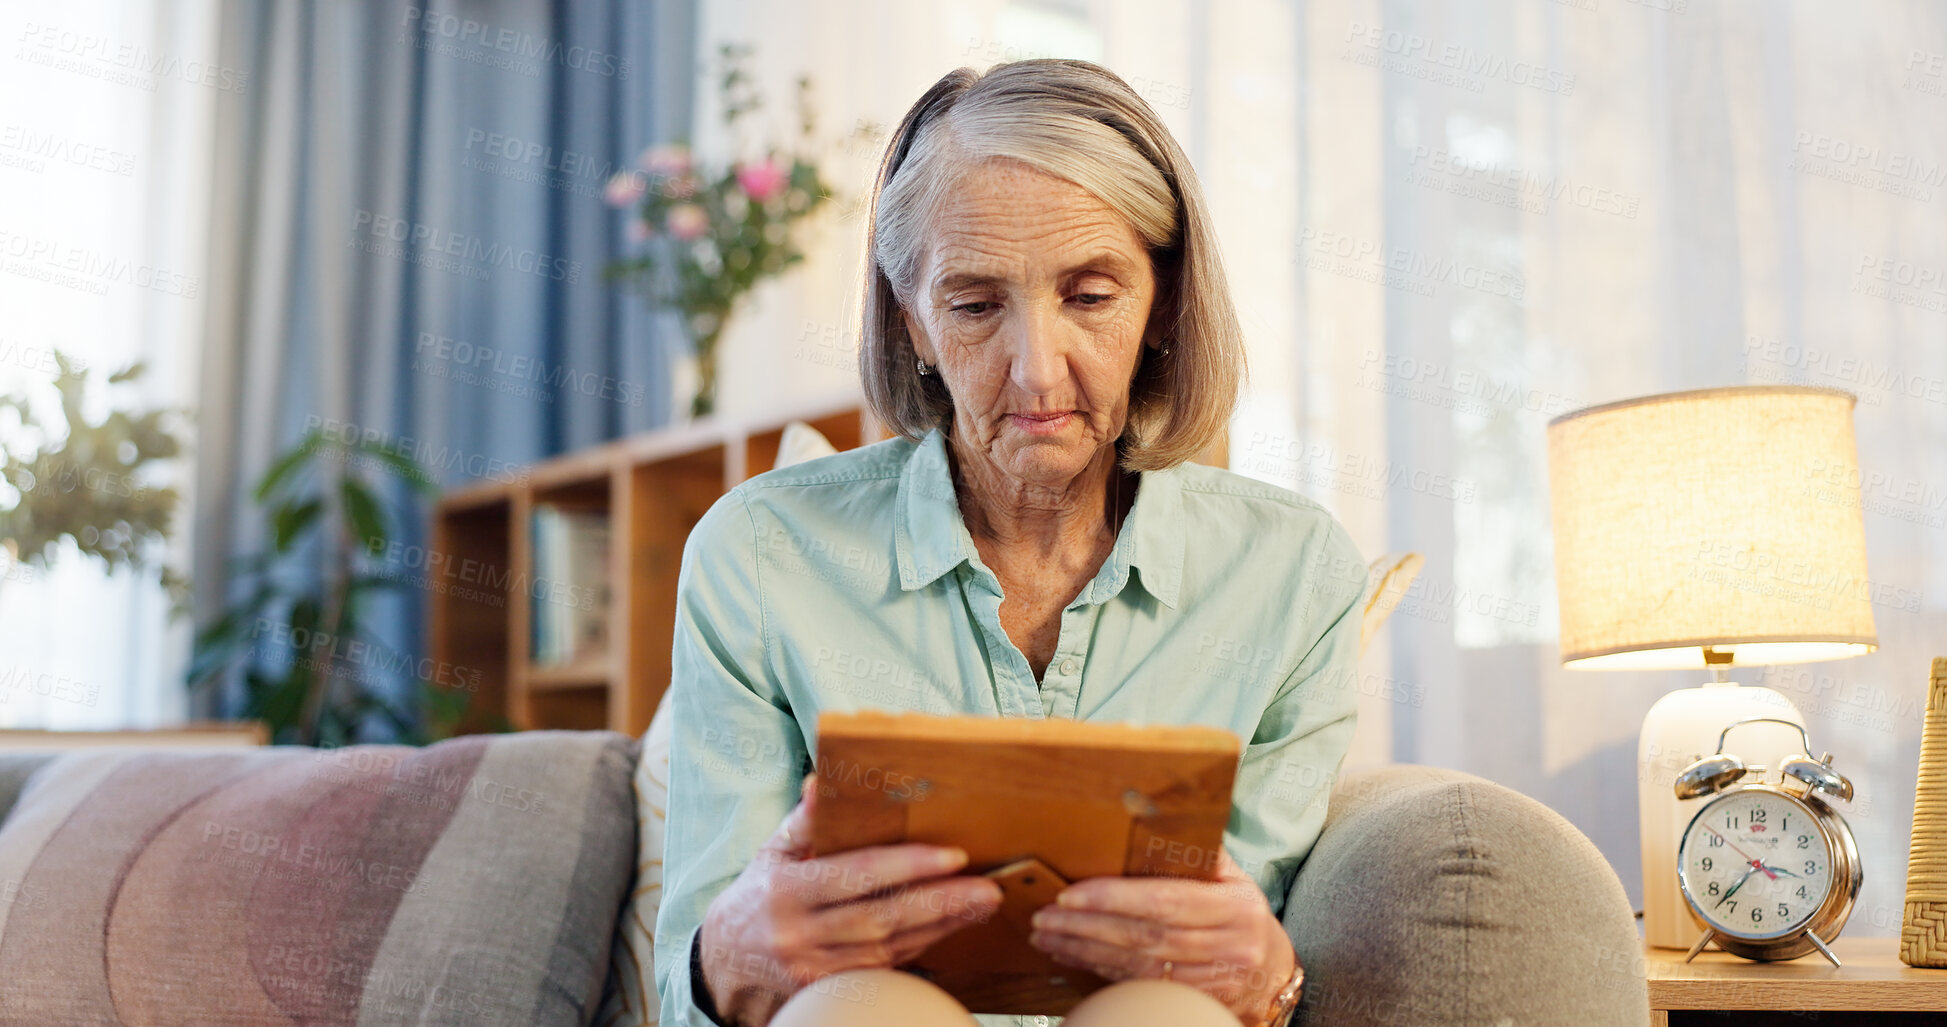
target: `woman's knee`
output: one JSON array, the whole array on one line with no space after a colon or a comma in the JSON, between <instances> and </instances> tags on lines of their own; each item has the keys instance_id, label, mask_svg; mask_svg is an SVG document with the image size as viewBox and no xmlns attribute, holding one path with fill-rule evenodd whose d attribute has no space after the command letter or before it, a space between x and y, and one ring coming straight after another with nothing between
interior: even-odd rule
<instances>
[{"instance_id":1,"label":"woman's knee","mask_svg":"<svg viewBox=\"0 0 1947 1027\"><path fill-rule=\"evenodd\" d=\"M975 1027L976 1022L965 1008L939 987L912 974L890 969L867 969L841 972L821 979L799 990L771 1021L771 1027L959 1027Z\"/></svg>"},{"instance_id":2,"label":"woman's knee","mask_svg":"<svg viewBox=\"0 0 1947 1027\"><path fill-rule=\"evenodd\" d=\"M1180 982L1151 979L1121 981L1091 995L1071 1011L1063 1022L1063 1027L1235 1027L1238 1019L1225 1006L1201 990Z\"/></svg>"},{"instance_id":3,"label":"woman's knee","mask_svg":"<svg viewBox=\"0 0 1947 1027\"><path fill-rule=\"evenodd\" d=\"M822 979L800 990L772 1019L772 1027L972 1027L976 1023L966 1009L939 987L914 975L897 970L869 969L843 972ZM1231 1027L1237 1020L1222 1004L1199 989L1177 982L1146 979L1120 982L1096 992L1073 1009L1063 1021L1065 1027Z\"/></svg>"}]
</instances>

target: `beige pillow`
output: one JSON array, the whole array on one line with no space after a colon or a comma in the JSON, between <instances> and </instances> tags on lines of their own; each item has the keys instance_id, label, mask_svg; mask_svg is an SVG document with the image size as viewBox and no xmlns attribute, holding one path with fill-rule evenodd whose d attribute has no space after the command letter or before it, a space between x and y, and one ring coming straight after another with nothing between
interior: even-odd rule
<instances>
[{"instance_id":1,"label":"beige pillow","mask_svg":"<svg viewBox=\"0 0 1947 1027\"><path fill-rule=\"evenodd\" d=\"M803 421L791 421L783 430L775 466L779 468L821 457L835 454L839 451L822 433Z\"/></svg>"},{"instance_id":2,"label":"beige pillow","mask_svg":"<svg viewBox=\"0 0 1947 1027\"><path fill-rule=\"evenodd\" d=\"M661 702L644 737L634 779L638 834L638 865L631 893L617 926L604 1005L594 1022L600 1027L640 1027L659 1023L660 1001L654 989L653 935L662 891L662 857L666 820L671 740L669 705ZM820 431L801 421L792 421L784 429L775 466L779 468L839 452Z\"/></svg>"},{"instance_id":3,"label":"beige pillow","mask_svg":"<svg viewBox=\"0 0 1947 1027\"><path fill-rule=\"evenodd\" d=\"M1360 652L1362 657L1377 632L1405 598L1411 585L1423 568L1425 561L1423 556L1417 553L1383 555L1369 565L1369 592L1362 613Z\"/></svg>"},{"instance_id":4,"label":"beige pillow","mask_svg":"<svg viewBox=\"0 0 1947 1027\"><path fill-rule=\"evenodd\" d=\"M661 895L663 871L662 852L666 821L671 737L669 705L661 702L643 739L641 754L633 777L638 835L636 875L619 919L611 949L610 974L603 1005L594 1023L603 1027L634 1027L659 1023L660 1001L654 986L653 936Z\"/></svg>"}]
</instances>

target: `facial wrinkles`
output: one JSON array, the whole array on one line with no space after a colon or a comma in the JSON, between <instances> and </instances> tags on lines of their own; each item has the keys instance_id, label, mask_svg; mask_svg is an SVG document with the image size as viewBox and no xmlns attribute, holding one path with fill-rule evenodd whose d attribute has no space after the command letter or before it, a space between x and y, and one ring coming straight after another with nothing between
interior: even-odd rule
<instances>
[{"instance_id":1,"label":"facial wrinkles","mask_svg":"<svg viewBox=\"0 0 1947 1027\"><path fill-rule=\"evenodd\" d=\"M1113 440L1121 434L1155 285L1147 251L1133 228L1086 190L1055 177L1004 162L980 168L961 181L935 218L934 233L919 269L919 291L907 313L915 345L954 395L953 451L980 517L1000 537L1059 537L1087 530L1087 512L1098 507L1114 462ZM1009 415L1071 412L1069 419L1040 429Z\"/></svg>"},{"instance_id":2,"label":"facial wrinkles","mask_svg":"<svg viewBox=\"0 0 1947 1027\"><path fill-rule=\"evenodd\" d=\"M926 319L941 342L942 358L957 366L957 408L985 449L1004 431L1007 413L1076 409L1099 444L1119 436L1126 409L1128 375L1105 373L1131 339L1140 336L1147 310L1143 301L1146 258L1127 227L1103 211L1020 204L947 213L933 263L933 280L972 270L997 280L933 288ZM1121 255L1123 268L1106 262L1075 271L1085 260L1109 254ZM968 318L952 308L987 303L985 314Z\"/></svg>"}]
</instances>

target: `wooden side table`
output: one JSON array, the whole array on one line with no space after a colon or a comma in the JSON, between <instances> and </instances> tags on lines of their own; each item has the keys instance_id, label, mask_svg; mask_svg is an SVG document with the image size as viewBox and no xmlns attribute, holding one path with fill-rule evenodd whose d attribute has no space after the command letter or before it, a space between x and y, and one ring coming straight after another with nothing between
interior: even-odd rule
<instances>
[{"instance_id":1,"label":"wooden side table","mask_svg":"<svg viewBox=\"0 0 1947 1027\"><path fill-rule=\"evenodd\" d=\"M1789 962L1760 964L1711 949L1685 965L1682 952L1657 948L1645 949L1652 1027L1709 1024L1713 1027L1804 1022L1829 1027L1872 1024L1881 1027L1927 1024L1947 1025L1947 969L1916 969L1898 961L1898 938L1840 938L1832 948L1845 965L1836 969L1815 954ZM1802 1018L1784 1019L1780 1014L1802 1014Z\"/></svg>"}]
</instances>

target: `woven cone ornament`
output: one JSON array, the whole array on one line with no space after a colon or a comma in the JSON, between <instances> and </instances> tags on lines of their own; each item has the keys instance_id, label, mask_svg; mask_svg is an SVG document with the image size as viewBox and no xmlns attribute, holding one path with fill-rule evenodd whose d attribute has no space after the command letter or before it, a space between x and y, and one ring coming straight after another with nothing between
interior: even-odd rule
<instances>
[{"instance_id":1,"label":"woven cone ornament","mask_svg":"<svg viewBox=\"0 0 1947 1027\"><path fill-rule=\"evenodd\" d=\"M1925 715L1910 848L1904 921L1900 958L1914 967L1947 967L1947 657L1933 660L1931 682Z\"/></svg>"}]
</instances>

